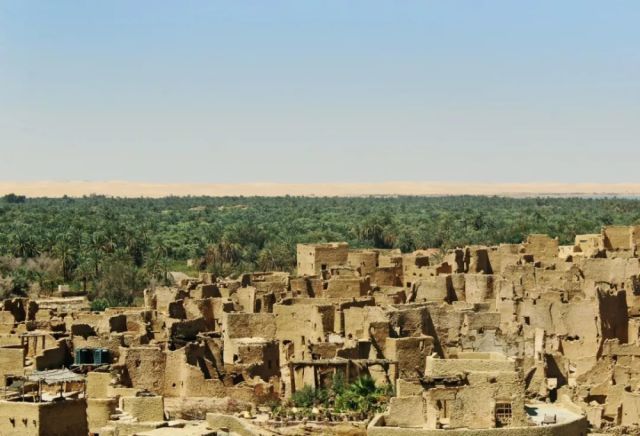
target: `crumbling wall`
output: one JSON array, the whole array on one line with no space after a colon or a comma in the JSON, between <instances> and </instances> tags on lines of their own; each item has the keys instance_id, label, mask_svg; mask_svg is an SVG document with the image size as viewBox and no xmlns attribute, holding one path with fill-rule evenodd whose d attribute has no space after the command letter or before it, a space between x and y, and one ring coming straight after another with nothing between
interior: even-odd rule
<instances>
[{"instance_id":1,"label":"crumbling wall","mask_svg":"<svg viewBox=\"0 0 640 436\"><path fill-rule=\"evenodd\" d=\"M83 398L63 401L38 403L24 402L0 401L0 428L2 436L26 436L30 435L37 436L43 435L54 436L84 435L88 433L86 414L86 402Z\"/></svg>"},{"instance_id":2,"label":"crumbling wall","mask_svg":"<svg viewBox=\"0 0 640 436\"><path fill-rule=\"evenodd\" d=\"M456 375L471 372L516 372L516 364L515 360L501 358L497 355L492 353L467 353L462 355L468 358L444 359L429 357L426 358L426 365L424 375L431 377L452 377Z\"/></svg>"},{"instance_id":3,"label":"crumbling wall","mask_svg":"<svg viewBox=\"0 0 640 436\"><path fill-rule=\"evenodd\" d=\"M604 247L608 250L616 251L621 250L630 250L633 248L632 241L632 234L635 233L633 227L629 226L604 226L602 231Z\"/></svg>"},{"instance_id":4,"label":"crumbling wall","mask_svg":"<svg viewBox=\"0 0 640 436\"><path fill-rule=\"evenodd\" d=\"M261 313L257 314L245 313L225 313L223 317L224 332L226 337L231 338L256 337L269 338L275 338L276 334L277 318L277 311L276 314ZM282 307L280 304L276 307Z\"/></svg>"},{"instance_id":5,"label":"crumbling wall","mask_svg":"<svg viewBox=\"0 0 640 436\"><path fill-rule=\"evenodd\" d=\"M465 294L466 302L474 304L477 303L481 303L494 298L494 276L487 274L465 274Z\"/></svg>"},{"instance_id":6,"label":"crumbling wall","mask_svg":"<svg viewBox=\"0 0 640 436\"><path fill-rule=\"evenodd\" d=\"M298 275L318 275L324 270L328 270L330 267L346 265L348 256L348 244L343 242L338 243L318 244L297 244L297 269Z\"/></svg>"},{"instance_id":7,"label":"crumbling wall","mask_svg":"<svg viewBox=\"0 0 640 436\"><path fill-rule=\"evenodd\" d=\"M361 276L374 275L377 269L379 253L374 250L350 250L348 253L347 264L358 271Z\"/></svg>"},{"instance_id":8,"label":"crumbling wall","mask_svg":"<svg viewBox=\"0 0 640 436\"><path fill-rule=\"evenodd\" d=\"M121 397L120 402L123 412L124 412L129 414L140 422L157 421L164 421L164 402L162 396L138 396L134 397Z\"/></svg>"},{"instance_id":9,"label":"crumbling wall","mask_svg":"<svg viewBox=\"0 0 640 436\"><path fill-rule=\"evenodd\" d=\"M604 238L602 234L584 234L582 235L576 235L574 243L578 253L582 256L589 257L593 257L599 254L604 248Z\"/></svg>"},{"instance_id":10,"label":"crumbling wall","mask_svg":"<svg viewBox=\"0 0 640 436\"><path fill-rule=\"evenodd\" d=\"M277 314L261 313L252 314L240 313L226 313L223 319L224 342L223 351L223 358L225 363L234 363L238 354L239 342L235 339L248 338L252 338L275 339L278 331L278 318Z\"/></svg>"},{"instance_id":11,"label":"crumbling wall","mask_svg":"<svg viewBox=\"0 0 640 436\"><path fill-rule=\"evenodd\" d=\"M21 346L4 346L0 348L0 386L5 386L5 380L4 376L11 374L20 375L23 373L24 361L24 348Z\"/></svg>"},{"instance_id":12,"label":"crumbling wall","mask_svg":"<svg viewBox=\"0 0 640 436\"><path fill-rule=\"evenodd\" d=\"M547 235L541 234L532 234L527 237L527 239L524 245L524 249L525 253L533 255L534 259L539 260L554 258L558 256L559 243L557 238L552 238Z\"/></svg>"},{"instance_id":13,"label":"crumbling wall","mask_svg":"<svg viewBox=\"0 0 640 436\"><path fill-rule=\"evenodd\" d=\"M525 403L524 387L522 380L516 372L473 372L467 375L468 385L458 391L451 413L450 428L467 428L474 429L495 427L495 407L498 402L511 403L512 416L511 425L515 427L528 425L525 410Z\"/></svg>"},{"instance_id":14,"label":"crumbling wall","mask_svg":"<svg viewBox=\"0 0 640 436\"><path fill-rule=\"evenodd\" d=\"M617 339L622 343L628 342L628 314L626 300L626 295L625 291L615 292L598 291L598 301L601 336L604 339Z\"/></svg>"},{"instance_id":15,"label":"crumbling wall","mask_svg":"<svg viewBox=\"0 0 640 436\"><path fill-rule=\"evenodd\" d=\"M403 283L408 289L417 281L421 279L435 274L435 267L432 266L432 263L430 258L432 253L422 251L418 251L402 255L403 277Z\"/></svg>"},{"instance_id":16,"label":"crumbling wall","mask_svg":"<svg viewBox=\"0 0 640 436\"><path fill-rule=\"evenodd\" d=\"M166 370L166 361L165 354L159 347L132 347L121 349L120 353L122 362L126 369L126 375L131 387L147 390L159 395L163 395L164 385L164 379L158 375L164 374Z\"/></svg>"},{"instance_id":17,"label":"crumbling wall","mask_svg":"<svg viewBox=\"0 0 640 436\"><path fill-rule=\"evenodd\" d=\"M329 280L327 288L323 293L323 298L357 298L367 295L371 289L369 277L359 278L361 277L341 277L334 277Z\"/></svg>"},{"instance_id":18,"label":"crumbling wall","mask_svg":"<svg viewBox=\"0 0 640 436\"><path fill-rule=\"evenodd\" d=\"M352 307L343 311L344 317L344 334L347 339L359 339L368 340L370 337L370 327L372 323L388 323L388 320L383 311L380 307L371 306L367 307Z\"/></svg>"},{"instance_id":19,"label":"crumbling wall","mask_svg":"<svg viewBox=\"0 0 640 436\"><path fill-rule=\"evenodd\" d=\"M118 400L115 398L87 398L87 420L89 432L95 433L99 434L102 427L104 427L115 413L118 405Z\"/></svg>"},{"instance_id":20,"label":"crumbling wall","mask_svg":"<svg viewBox=\"0 0 640 436\"><path fill-rule=\"evenodd\" d=\"M419 279L415 283L415 302L432 301L448 302L456 299L451 276L449 275L441 275L437 276L431 276Z\"/></svg>"},{"instance_id":21,"label":"crumbling wall","mask_svg":"<svg viewBox=\"0 0 640 436\"><path fill-rule=\"evenodd\" d=\"M490 262L489 250L488 247L480 246L469 246L466 250L464 259L465 267L464 272L472 274L493 274L493 268Z\"/></svg>"},{"instance_id":22,"label":"crumbling wall","mask_svg":"<svg viewBox=\"0 0 640 436\"><path fill-rule=\"evenodd\" d=\"M65 340L59 340L55 347L42 350L41 354L35 356L34 361L34 365L37 370L55 369L63 367L64 365L72 360L71 355Z\"/></svg>"},{"instance_id":23,"label":"crumbling wall","mask_svg":"<svg viewBox=\"0 0 640 436\"><path fill-rule=\"evenodd\" d=\"M309 357L307 347L308 343L324 341L327 334L333 330L334 324L335 307L332 305L317 305L307 304L285 305L279 304L274 306L274 311L276 323L276 336L281 342L286 341L293 344L295 356L300 359Z\"/></svg>"},{"instance_id":24,"label":"crumbling wall","mask_svg":"<svg viewBox=\"0 0 640 436\"><path fill-rule=\"evenodd\" d=\"M388 338L386 342L385 351L385 357L390 360L398 362L397 367L398 377L408 380L416 380L424 374L426 360L434 351L434 341L432 337L428 336L422 336L420 337Z\"/></svg>"}]
</instances>

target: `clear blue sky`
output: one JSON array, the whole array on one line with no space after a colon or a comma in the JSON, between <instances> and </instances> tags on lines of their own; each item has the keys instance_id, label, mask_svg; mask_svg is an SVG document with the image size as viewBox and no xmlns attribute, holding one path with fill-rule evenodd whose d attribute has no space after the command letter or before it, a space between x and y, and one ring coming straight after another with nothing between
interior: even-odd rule
<instances>
[{"instance_id":1,"label":"clear blue sky","mask_svg":"<svg viewBox=\"0 0 640 436\"><path fill-rule=\"evenodd\" d=\"M640 182L640 1L515 1L345 1L127 1L0 0L0 180L123 180L169 182L375 182L388 180L618 182Z\"/></svg>"}]
</instances>

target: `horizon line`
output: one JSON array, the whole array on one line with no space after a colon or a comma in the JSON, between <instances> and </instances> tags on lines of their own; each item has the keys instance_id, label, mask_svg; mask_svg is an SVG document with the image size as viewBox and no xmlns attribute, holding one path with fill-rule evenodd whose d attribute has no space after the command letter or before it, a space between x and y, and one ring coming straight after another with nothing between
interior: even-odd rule
<instances>
[{"instance_id":1,"label":"horizon line","mask_svg":"<svg viewBox=\"0 0 640 436\"><path fill-rule=\"evenodd\" d=\"M465 195L524 197L539 196L640 196L640 183L575 183L553 182L526 182L510 183L506 182L438 181L393 181L381 182L309 183L255 182L233 183L164 183L116 180L97 181L0 181L0 196L12 193L29 197L80 197L94 195L113 197L136 198L140 197L157 198L173 196L208 196L217 197L240 196L275 197L284 196L334 197L383 196L442 196Z\"/></svg>"}]
</instances>

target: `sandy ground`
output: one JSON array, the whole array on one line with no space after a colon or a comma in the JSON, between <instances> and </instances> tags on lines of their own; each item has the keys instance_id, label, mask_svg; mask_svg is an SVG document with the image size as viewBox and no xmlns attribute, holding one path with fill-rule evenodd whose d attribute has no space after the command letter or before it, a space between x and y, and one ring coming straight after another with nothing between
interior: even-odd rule
<instances>
[{"instance_id":1,"label":"sandy ground","mask_svg":"<svg viewBox=\"0 0 640 436\"><path fill-rule=\"evenodd\" d=\"M378 195L502 195L518 197L543 195L558 196L597 196L606 195L629 196L640 196L640 184L606 184L584 183L577 184L555 183L522 183L516 184L498 183L448 182L404 182L358 183L304 184L259 183L227 184L172 184L113 181L98 182L90 181L50 181L28 182L0 182L0 195L14 193L34 197L60 197L66 195L74 197L95 194L119 197L161 197L173 195L178 196L270 196L292 195L297 196L355 196Z\"/></svg>"}]
</instances>

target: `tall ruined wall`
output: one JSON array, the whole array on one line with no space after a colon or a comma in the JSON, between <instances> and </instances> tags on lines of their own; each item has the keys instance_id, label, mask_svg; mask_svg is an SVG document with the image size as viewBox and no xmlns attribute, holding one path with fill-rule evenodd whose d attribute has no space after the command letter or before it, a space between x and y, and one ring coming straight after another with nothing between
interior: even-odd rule
<instances>
[{"instance_id":1,"label":"tall ruined wall","mask_svg":"<svg viewBox=\"0 0 640 436\"><path fill-rule=\"evenodd\" d=\"M0 386L5 386L5 380L4 375L13 374L19 375L23 373L24 349L22 346L10 346L6 347L0 347Z\"/></svg>"},{"instance_id":2,"label":"tall ruined wall","mask_svg":"<svg viewBox=\"0 0 640 436\"><path fill-rule=\"evenodd\" d=\"M35 403L14 402L0 401L0 427L2 436L38 436L42 434L40 416L39 404Z\"/></svg>"},{"instance_id":3,"label":"tall ruined wall","mask_svg":"<svg viewBox=\"0 0 640 436\"><path fill-rule=\"evenodd\" d=\"M493 274L493 267L490 262L490 258L489 249L484 246L470 246L465 251L464 263L465 267L464 272L475 274Z\"/></svg>"},{"instance_id":4,"label":"tall ruined wall","mask_svg":"<svg viewBox=\"0 0 640 436\"><path fill-rule=\"evenodd\" d=\"M635 233L633 227L627 226L608 226L603 228L602 232L604 241L604 247L608 250L616 251L619 250L630 250L633 248L632 243L632 234Z\"/></svg>"},{"instance_id":5,"label":"tall ruined wall","mask_svg":"<svg viewBox=\"0 0 640 436\"><path fill-rule=\"evenodd\" d=\"M164 420L164 402L162 396L143 396L139 397L122 397L121 402L122 410L138 420L140 422L155 422Z\"/></svg>"},{"instance_id":6,"label":"tall ruined wall","mask_svg":"<svg viewBox=\"0 0 640 436\"><path fill-rule=\"evenodd\" d=\"M600 291L598 294L598 300L600 327L600 334L603 339L617 339L622 343L628 343L628 311L625 292L610 292Z\"/></svg>"},{"instance_id":7,"label":"tall ruined wall","mask_svg":"<svg viewBox=\"0 0 640 436\"><path fill-rule=\"evenodd\" d=\"M465 301L472 304L485 302L487 300L494 300L494 276L487 274L465 274L464 278L465 282Z\"/></svg>"},{"instance_id":8,"label":"tall ruined wall","mask_svg":"<svg viewBox=\"0 0 640 436\"><path fill-rule=\"evenodd\" d=\"M384 357L390 360L399 362L396 367L398 372L396 376L409 380L414 380L419 378L424 373L426 360L434 351L434 339L429 336L422 336L420 337L388 338L385 344Z\"/></svg>"},{"instance_id":9,"label":"tall ruined wall","mask_svg":"<svg viewBox=\"0 0 640 436\"><path fill-rule=\"evenodd\" d=\"M343 311L344 317L344 335L349 339L361 339L368 340L370 337L370 327L372 323L388 322L387 318L380 307L352 307Z\"/></svg>"},{"instance_id":10,"label":"tall ruined wall","mask_svg":"<svg viewBox=\"0 0 640 436\"><path fill-rule=\"evenodd\" d=\"M521 377L515 372L475 372L467 375L469 385L459 390L454 401L450 424L452 428L463 428L478 429L495 427L494 409L497 402L509 402L513 413L512 420L512 426L527 426L527 418L525 412L525 404L524 387Z\"/></svg>"},{"instance_id":11,"label":"tall ruined wall","mask_svg":"<svg viewBox=\"0 0 640 436\"><path fill-rule=\"evenodd\" d=\"M232 338L255 337L259 337L271 339L276 337L276 315L267 313L252 314L250 313L225 313L223 319L225 337Z\"/></svg>"},{"instance_id":12,"label":"tall ruined wall","mask_svg":"<svg viewBox=\"0 0 640 436\"><path fill-rule=\"evenodd\" d=\"M640 260L637 258L631 258L627 259L619 258L610 259L606 258L590 258L577 260L576 264L582 272L586 281L595 282L607 282L617 286L620 289L625 288L629 288L630 278L640 275Z\"/></svg>"},{"instance_id":13,"label":"tall ruined wall","mask_svg":"<svg viewBox=\"0 0 640 436\"><path fill-rule=\"evenodd\" d=\"M499 246L490 248L488 252L489 261L493 272L496 274L502 273L503 269L506 265L512 265L517 263L522 256L521 252L523 248L521 244L499 244Z\"/></svg>"},{"instance_id":14,"label":"tall ruined wall","mask_svg":"<svg viewBox=\"0 0 640 436\"><path fill-rule=\"evenodd\" d=\"M552 238L547 235L541 234L533 234L528 236L524 246L525 253L533 255L534 259L539 260L554 258L558 256L559 243L557 238Z\"/></svg>"},{"instance_id":15,"label":"tall ruined wall","mask_svg":"<svg viewBox=\"0 0 640 436\"><path fill-rule=\"evenodd\" d=\"M87 398L87 422L89 431L93 433L98 433L102 427L106 426L112 415L116 414L116 409L118 405L118 400L115 398Z\"/></svg>"},{"instance_id":16,"label":"tall ruined wall","mask_svg":"<svg viewBox=\"0 0 640 436\"><path fill-rule=\"evenodd\" d=\"M396 286L400 287L403 286L402 279L402 266L395 266L391 267L378 267L375 271L371 282L378 286Z\"/></svg>"},{"instance_id":17,"label":"tall ruined wall","mask_svg":"<svg viewBox=\"0 0 640 436\"><path fill-rule=\"evenodd\" d=\"M298 358L311 358L306 351L308 343L325 341L325 337L329 332L333 331L335 310L334 305L313 305L309 304L283 305L279 304L274 306L274 312L276 323L276 338L282 342L287 341L293 344L295 356Z\"/></svg>"},{"instance_id":18,"label":"tall ruined wall","mask_svg":"<svg viewBox=\"0 0 640 436\"><path fill-rule=\"evenodd\" d=\"M598 254L602 250L604 249L604 242L603 235L599 234L585 234L581 235L576 235L574 244L580 254L587 257L592 257Z\"/></svg>"},{"instance_id":19,"label":"tall ruined wall","mask_svg":"<svg viewBox=\"0 0 640 436\"><path fill-rule=\"evenodd\" d=\"M336 243L320 244L297 244L297 271L298 275L318 275L322 271L334 266L342 266L347 264L348 254L349 248L347 243L341 242Z\"/></svg>"},{"instance_id":20,"label":"tall ruined wall","mask_svg":"<svg viewBox=\"0 0 640 436\"><path fill-rule=\"evenodd\" d=\"M438 275L418 279L414 284L415 288L415 302L434 301L452 301L456 299L455 292L453 285L451 275Z\"/></svg>"},{"instance_id":21,"label":"tall ruined wall","mask_svg":"<svg viewBox=\"0 0 640 436\"><path fill-rule=\"evenodd\" d=\"M329 280L327 284L327 288L323 293L323 298L358 298L362 296L366 296L371 288L369 277L362 278L360 277L343 277L337 276Z\"/></svg>"},{"instance_id":22,"label":"tall ruined wall","mask_svg":"<svg viewBox=\"0 0 640 436\"><path fill-rule=\"evenodd\" d=\"M36 403L0 401L0 433L4 436L56 436L87 435L88 429L86 411L87 406L85 399L76 399L46 403Z\"/></svg>"},{"instance_id":23,"label":"tall ruined wall","mask_svg":"<svg viewBox=\"0 0 640 436\"><path fill-rule=\"evenodd\" d=\"M158 375L165 374L166 366L166 359L164 351L156 347L131 347L121 351L121 357L126 368L126 374L132 387L140 389L145 389L159 395L163 394L164 384L164 378Z\"/></svg>"},{"instance_id":24,"label":"tall ruined wall","mask_svg":"<svg viewBox=\"0 0 640 436\"><path fill-rule=\"evenodd\" d=\"M403 279L402 278L403 283L406 287L410 287L417 281L435 274L435 270L431 265L430 257L426 254L421 252L413 252L415 253L404 254L402 257Z\"/></svg>"},{"instance_id":25,"label":"tall ruined wall","mask_svg":"<svg viewBox=\"0 0 640 436\"><path fill-rule=\"evenodd\" d=\"M411 336L434 335L433 324L432 320L430 316L430 312L426 304L417 304L413 305L398 305L395 310L389 311L388 316L391 328L397 337Z\"/></svg>"},{"instance_id":26,"label":"tall ruined wall","mask_svg":"<svg viewBox=\"0 0 640 436\"><path fill-rule=\"evenodd\" d=\"M349 247L347 243L339 242L340 243L322 244L316 246L315 257L315 269L317 275L320 271L328 269L335 266L343 266L347 264Z\"/></svg>"},{"instance_id":27,"label":"tall ruined wall","mask_svg":"<svg viewBox=\"0 0 640 436\"><path fill-rule=\"evenodd\" d=\"M56 369L63 366L71 361L71 354L68 348L65 340L61 340L53 347L42 350L40 354L35 356L34 361L36 370Z\"/></svg>"},{"instance_id":28,"label":"tall ruined wall","mask_svg":"<svg viewBox=\"0 0 640 436\"><path fill-rule=\"evenodd\" d=\"M361 276L372 275L374 274L378 265L378 261L379 253L374 250L350 250L348 253L347 264L358 271Z\"/></svg>"}]
</instances>

